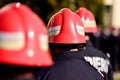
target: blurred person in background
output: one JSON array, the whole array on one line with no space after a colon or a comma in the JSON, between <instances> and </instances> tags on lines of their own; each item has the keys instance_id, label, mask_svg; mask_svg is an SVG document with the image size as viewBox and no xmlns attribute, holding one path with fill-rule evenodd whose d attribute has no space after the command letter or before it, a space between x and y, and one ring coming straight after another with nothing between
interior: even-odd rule
<instances>
[{"instance_id":1,"label":"blurred person in background","mask_svg":"<svg viewBox=\"0 0 120 80\"><path fill-rule=\"evenodd\" d=\"M82 53L85 53L85 57L83 58L87 61L85 62L89 62L96 70L97 68L98 74L99 72L104 79L105 80L113 80L113 73L111 65L109 58L106 54L101 51L100 51L92 45L91 39L91 35L92 36L94 32L95 34L98 30L94 16L92 12L86 8L84 7L80 7L79 9L74 12L79 15L84 25L85 31L86 47L86 49L82 51L84 52Z\"/></svg>"},{"instance_id":2,"label":"blurred person in background","mask_svg":"<svg viewBox=\"0 0 120 80\"><path fill-rule=\"evenodd\" d=\"M44 74L39 74L40 76L40 80L103 80L103 79L100 74L99 74L95 68L94 68L88 63L84 60L84 53L80 53L85 49L86 45L86 43L84 33L84 29L83 24L79 16L70 10L71 9L66 8L62 8L62 9L52 16L47 26L48 30L49 38L49 42L51 54L53 57L53 61L54 59L55 63L52 67L48 68L44 68L40 70L41 71L39 72ZM44 76L41 76L42 75Z\"/></svg>"},{"instance_id":3,"label":"blurred person in background","mask_svg":"<svg viewBox=\"0 0 120 80\"><path fill-rule=\"evenodd\" d=\"M109 38L110 40L111 33L112 33L110 28L106 28L102 30L101 35L101 45L100 50L104 52L106 54L108 53L111 54L109 53L111 48L110 48L112 44L111 45Z\"/></svg>"},{"instance_id":4,"label":"blurred person in background","mask_svg":"<svg viewBox=\"0 0 120 80\"><path fill-rule=\"evenodd\" d=\"M93 33L93 35L91 35L91 41L94 47L100 50L101 48L101 42L102 30L101 25L98 25L98 27L97 32Z\"/></svg>"},{"instance_id":5,"label":"blurred person in background","mask_svg":"<svg viewBox=\"0 0 120 80\"><path fill-rule=\"evenodd\" d=\"M109 41L111 45L109 45L110 47L110 51L109 52L111 56L111 60L114 72L115 71L119 71L119 64L118 60L120 51L120 47L119 44L120 46L119 42L120 44L119 33L120 35L119 29L115 28L112 28L111 30L111 34L109 38Z\"/></svg>"},{"instance_id":6,"label":"blurred person in background","mask_svg":"<svg viewBox=\"0 0 120 80\"><path fill-rule=\"evenodd\" d=\"M101 50L105 53L109 53L110 55L110 59L113 69L113 71L119 71L120 70L119 67L119 60L120 46L120 42L119 35L120 37L119 33L120 35L119 29L112 27L114 26L109 26L109 27L103 30L102 33L102 34L101 38L102 36L101 41Z\"/></svg>"},{"instance_id":7,"label":"blurred person in background","mask_svg":"<svg viewBox=\"0 0 120 80\"><path fill-rule=\"evenodd\" d=\"M118 66L120 72L120 29L119 29L118 42L119 51L118 52Z\"/></svg>"},{"instance_id":8,"label":"blurred person in background","mask_svg":"<svg viewBox=\"0 0 120 80\"><path fill-rule=\"evenodd\" d=\"M35 76L36 70L42 66L52 66L53 63L52 58L49 52L48 47L48 43L47 30L45 25L41 19L41 18L36 15L30 8L25 5L18 2L12 2L14 3L10 3L4 6L0 9L0 80L37 80Z\"/></svg>"}]
</instances>

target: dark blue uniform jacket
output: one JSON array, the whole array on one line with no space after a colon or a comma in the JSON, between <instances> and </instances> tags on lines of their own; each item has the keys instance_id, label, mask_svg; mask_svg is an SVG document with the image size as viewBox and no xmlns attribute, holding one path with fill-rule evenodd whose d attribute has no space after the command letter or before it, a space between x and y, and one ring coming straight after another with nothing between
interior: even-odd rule
<instances>
[{"instance_id":1,"label":"dark blue uniform jacket","mask_svg":"<svg viewBox=\"0 0 120 80\"><path fill-rule=\"evenodd\" d=\"M109 58L106 54L99 50L95 48L94 47L90 41L87 41L87 45L86 49L84 49L82 53L84 53L84 59L88 62L95 68L96 68L99 73L104 77L104 80L113 80L113 72Z\"/></svg>"},{"instance_id":2,"label":"dark blue uniform jacket","mask_svg":"<svg viewBox=\"0 0 120 80\"><path fill-rule=\"evenodd\" d=\"M42 80L103 80L103 77L98 73L96 69L92 67L89 63L84 60L84 54L79 52L71 52L67 51L63 51L59 54L55 54L53 57L53 60L54 58L55 63L52 67L46 68L41 68L38 73L39 79Z\"/></svg>"}]
</instances>

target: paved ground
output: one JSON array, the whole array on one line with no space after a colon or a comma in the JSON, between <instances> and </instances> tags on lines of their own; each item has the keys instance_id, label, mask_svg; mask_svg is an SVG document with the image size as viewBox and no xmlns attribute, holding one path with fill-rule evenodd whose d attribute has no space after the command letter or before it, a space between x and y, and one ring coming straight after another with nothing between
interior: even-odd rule
<instances>
[{"instance_id":1,"label":"paved ground","mask_svg":"<svg viewBox=\"0 0 120 80\"><path fill-rule=\"evenodd\" d=\"M120 72L114 72L114 76L115 78L118 77L116 78L120 80Z\"/></svg>"}]
</instances>

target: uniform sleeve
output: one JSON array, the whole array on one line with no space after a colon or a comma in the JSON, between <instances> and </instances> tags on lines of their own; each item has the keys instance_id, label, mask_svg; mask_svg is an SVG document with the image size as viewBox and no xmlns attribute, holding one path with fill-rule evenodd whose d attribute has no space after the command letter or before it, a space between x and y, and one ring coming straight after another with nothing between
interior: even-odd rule
<instances>
[{"instance_id":1,"label":"uniform sleeve","mask_svg":"<svg viewBox=\"0 0 120 80\"><path fill-rule=\"evenodd\" d=\"M109 66L108 76L108 80L113 80L113 70L111 64Z\"/></svg>"},{"instance_id":2,"label":"uniform sleeve","mask_svg":"<svg viewBox=\"0 0 120 80\"><path fill-rule=\"evenodd\" d=\"M44 77L47 72L48 72L49 68L49 67L45 68L40 68L37 72L36 74L37 80L44 80Z\"/></svg>"}]
</instances>

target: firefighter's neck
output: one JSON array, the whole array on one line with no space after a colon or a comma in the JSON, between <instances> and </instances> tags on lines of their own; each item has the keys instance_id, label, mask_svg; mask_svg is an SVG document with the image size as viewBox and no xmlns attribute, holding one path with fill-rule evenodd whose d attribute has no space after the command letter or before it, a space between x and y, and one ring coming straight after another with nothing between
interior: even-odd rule
<instances>
[{"instance_id":1,"label":"firefighter's neck","mask_svg":"<svg viewBox=\"0 0 120 80\"><path fill-rule=\"evenodd\" d=\"M90 37L87 35L85 35L85 39L86 41L90 40Z\"/></svg>"},{"instance_id":2,"label":"firefighter's neck","mask_svg":"<svg viewBox=\"0 0 120 80\"><path fill-rule=\"evenodd\" d=\"M76 48L74 49L70 49L70 51L78 51L78 49Z\"/></svg>"},{"instance_id":3,"label":"firefighter's neck","mask_svg":"<svg viewBox=\"0 0 120 80\"><path fill-rule=\"evenodd\" d=\"M51 54L57 54L61 52L62 50L57 48L56 50L52 51L51 50ZM72 49L68 50L70 51L78 51L78 49L76 48Z\"/></svg>"},{"instance_id":4,"label":"firefighter's neck","mask_svg":"<svg viewBox=\"0 0 120 80\"><path fill-rule=\"evenodd\" d=\"M30 71L31 72L20 73L16 73L3 75L0 75L0 80L10 80L8 79L13 80L32 80L34 77L34 73ZM6 76L7 76L7 77L6 78Z\"/></svg>"},{"instance_id":5,"label":"firefighter's neck","mask_svg":"<svg viewBox=\"0 0 120 80\"><path fill-rule=\"evenodd\" d=\"M23 78L32 78L34 76L33 73L34 72L29 72L22 74L18 75L18 77Z\"/></svg>"}]
</instances>

